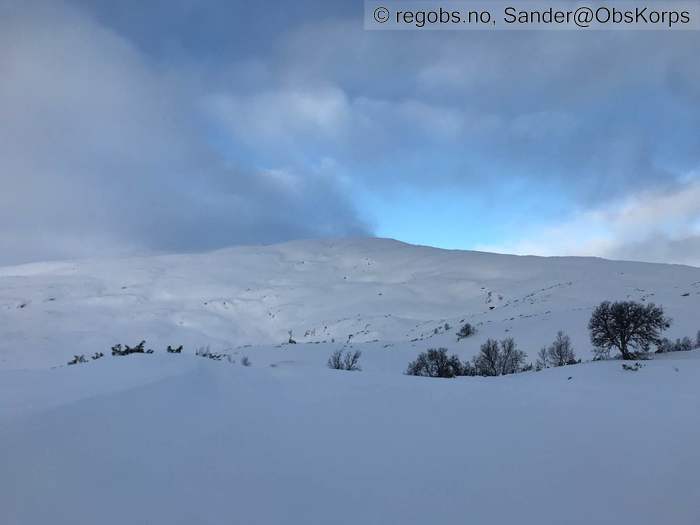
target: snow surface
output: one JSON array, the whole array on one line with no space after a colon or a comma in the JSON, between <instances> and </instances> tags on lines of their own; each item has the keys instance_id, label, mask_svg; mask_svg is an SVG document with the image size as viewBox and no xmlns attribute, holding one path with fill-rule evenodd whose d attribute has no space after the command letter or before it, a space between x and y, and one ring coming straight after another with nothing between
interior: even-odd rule
<instances>
[{"instance_id":1,"label":"snow surface","mask_svg":"<svg viewBox=\"0 0 700 525\"><path fill-rule=\"evenodd\" d=\"M243 247L208 254L47 263L0 269L0 525L233 524L680 524L700 524L700 350L657 356L636 372L623 371L620 361L598 362L498 378L431 379L402 376L407 363L427 347L444 346L466 358L474 354L485 338L511 335L531 357L562 328L571 335L579 356L589 357L586 325L592 307L602 300L635 299L660 303L675 320L669 336L694 335L700 327L700 268L610 261L590 258L537 258L439 250L379 240L307 241L267 247ZM338 348L362 349L362 372L333 371L324 367L329 354ZM112 358L108 347L117 342L135 344L145 338L156 353ZM455 330L463 319L477 325L479 334L457 343ZM104 358L75 366L64 366L75 353L107 353ZM218 362L193 355L196 345L229 355ZM182 355L164 354L166 345L186 344ZM283 344L290 328L299 344ZM250 357L251 367L240 366L243 355Z\"/></svg>"},{"instance_id":2,"label":"snow surface","mask_svg":"<svg viewBox=\"0 0 700 525\"><path fill-rule=\"evenodd\" d=\"M700 394L700 352L692 351L693 358L650 361L638 372L623 372L619 362L592 363L498 378L427 379L377 372L342 372L319 368L242 366L184 355L127 356L58 370L0 371L0 448L3 452L0 479L0 523L25 525L160 524L387 524L689 524L700 524Z\"/></svg>"}]
</instances>

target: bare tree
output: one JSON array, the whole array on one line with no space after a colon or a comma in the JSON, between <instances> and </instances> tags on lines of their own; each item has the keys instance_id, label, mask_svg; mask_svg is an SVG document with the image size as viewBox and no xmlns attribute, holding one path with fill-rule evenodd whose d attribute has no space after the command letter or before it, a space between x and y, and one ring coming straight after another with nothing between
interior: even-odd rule
<instances>
[{"instance_id":1,"label":"bare tree","mask_svg":"<svg viewBox=\"0 0 700 525\"><path fill-rule=\"evenodd\" d=\"M480 352L474 359L474 365L478 375L487 376L495 376L499 375L500 365L500 352L498 343L496 340L488 339L480 348Z\"/></svg>"},{"instance_id":2,"label":"bare tree","mask_svg":"<svg viewBox=\"0 0 700 525\"><path fill-rule=\"evenodd\" d=\"M477 375L488 376L497 376L511 374L521 371L525 363L526 353L518 349L513 338L506 338L499 342L495 340L489 339L481 346L480 353L474 358L474 367Z\"/></svg>"},{"instance_id":3,"label":"bare tree","mask_svg":"<svg viewBox=\"0 0 700 525\"><path fill-rule=\"evenodd\" d=\"M500 375L505 375L520 372L525 364L526 353L518 349L513 337L508 337L510 338L503 339L500 344L502 356L500 370Z\"/></svg>"},{"instance_id":4,"label":"bare tree","mask_svg":"<svg viewBox=\"0 0 700 525\"><path fill-rule=\"evenodd\" d=\"M631 301L613 302L605 301L595 308L588 325L592 343L597 350L597 355L602 355L614 348L620 351L622 358L626 360L635 359L637 355L633 350L640 352L647 352L651 344L660 344L660 333L670 326L671 320L665 317L663 308L652 303L645 305Z\"/></svg>"},{"instance_id":5,"label":"bare tree","mask_svg":"<svg viewBox=\"0 0 700 525\"><path fill-rule=\"evenodd\" d=\"M576 363L576 358L575 353L568 335L561 331L559 331L555 340L547 349L547 354L549 365L557 367Z\"/></svg>"},{"instance_id":6,"label":"bare tree","mask_svg":"<svg viewBox=\"0 0 700 525\"><path fill-rule=\"evenodd\" d=\"M537 354L536 367L537 370L541 370L548 367L549 361L548 351L546 347L542 347Z\"/></svg>"}]
</instances>

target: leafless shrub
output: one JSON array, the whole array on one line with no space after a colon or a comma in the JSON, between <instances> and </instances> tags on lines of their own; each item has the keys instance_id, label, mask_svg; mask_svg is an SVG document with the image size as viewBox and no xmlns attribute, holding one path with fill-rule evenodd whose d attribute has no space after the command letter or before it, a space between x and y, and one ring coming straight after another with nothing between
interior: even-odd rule
<instances>
[{"instance_id":1,"label":"leafless shrub","mask_svg":"<svg viewBox=\"0 0 700 525\"><path fill-rule=\"evenodd\" d=\"M432 348L420 354L415 361L409 363L406 373L408 375L443 378L452 378L458 376L463 375L463 365L457 355L447 356L447 348L440 348L436 349Z\"/></svg>"},{"instance_id":2,"label":"leafless shrub","mask_svg":"<svg viewBox=\"0 0 700 525\"><path fill-rule=\"evenodd\" d=\"M66 364L70 365L74 365L82 363L86 363L87 361L84 355L75 355L73 359Z\"/></svg>"},{"instance_id":3,"label":"leafless shrub","mask_svg":"<svg viewBox=\"0 0 700 525\"><path fill-rule=\"evenodd\" d=\"M332 353L328 360L327 365L331 369L351 371L360 371L359 360L361 356L361 351L355 351L353 352L349 351L345 352L341 349Z\"/></svg>"},{"instance_id":4,"label":"leafless shrub","mask_svg":"<svg viewBox=\"0 0 700 525\"><path fill-rule=\"evenodd\" d=\"M561 331L559 331L555 340L547 349L547 361L549 365L555 367L573 364L576 364L576 358L574 350L568 335Z\"/></svg>"}]
</instances>

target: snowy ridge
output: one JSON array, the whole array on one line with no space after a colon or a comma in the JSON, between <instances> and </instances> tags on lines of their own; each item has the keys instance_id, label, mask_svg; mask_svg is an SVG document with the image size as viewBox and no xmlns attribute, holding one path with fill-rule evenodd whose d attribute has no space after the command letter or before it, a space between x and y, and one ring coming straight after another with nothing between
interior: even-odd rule
<instances>
[{"instance_id":1,"label":"snowy ridge","mask_svg":"<svg viewBox=\"0 0 700 525\"><path fill-rule=\"evenodd\" d=\"M134 344L145 338L152 347L163 349L169 344L183 344L191 350L205 344L220 352L248 345L275 345L287 341L289 329L298 343L366 343L422 346L422 342L445 346L471 356L485 338L511 335L532 355L560 329L567 330L580 354L586 357L589 346L586 324L592 308L601 301L629 299L661 303L675 321L669 336L693 335L700 328L696 313L700 308L700 269L686 266L609 261L595 258L557 258L523 257L419 247L381 238L334 241L301 241L272 246L240 247L205 254L156 256L114 260L94 260L35 264L0 269L0 368L19 368L62 364L71 354L104 351L117 342ZM455 345L454 329L465 320L478 327L479 335ZM452 328L445 334L445 322Z\"/></svg>"}]
</instances>

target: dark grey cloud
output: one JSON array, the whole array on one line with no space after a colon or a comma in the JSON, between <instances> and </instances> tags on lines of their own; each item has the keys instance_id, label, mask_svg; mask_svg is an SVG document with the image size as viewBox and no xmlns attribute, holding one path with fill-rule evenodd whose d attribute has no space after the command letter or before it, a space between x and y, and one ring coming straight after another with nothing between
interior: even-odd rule
<instances>
[{"instance_id":1,"label":"dark grey cloud","mask_svg":"<svg viewBox=\"0 0 700 525\"><path fill-rule=\"evenodd\" d=\"M186 71L179 77L141 52L130 40L95 21L91 16L59 2L4 2L0 19L0 164L0 264L47 258L169 250L197 250L239 243L277 242L291 238L366 234L368 230L344 194L342 183L331 172L228 164L209 146Z\"/></svg>"},{"instance_id":2,"label":"dark grey cloud","mask_svg":"<svg viewBox=\"0 0 700 525\"><path fill-rule=\"evenodd\" d=\"M276 49L281 38L292 29L304 24L333 19L358 16L363 5L351 2L320 0L306 0L290 3L284 1L268 2L251 2L247 0L153 0L146 2L138 0L124 0L117 2L110 0L71 0L72 4L88 12L103 24L128 37L136 45L150 55L166 61L192 59L215 63L247 56L258 56L264 58Z\"/></svg>"}]
</instances>

